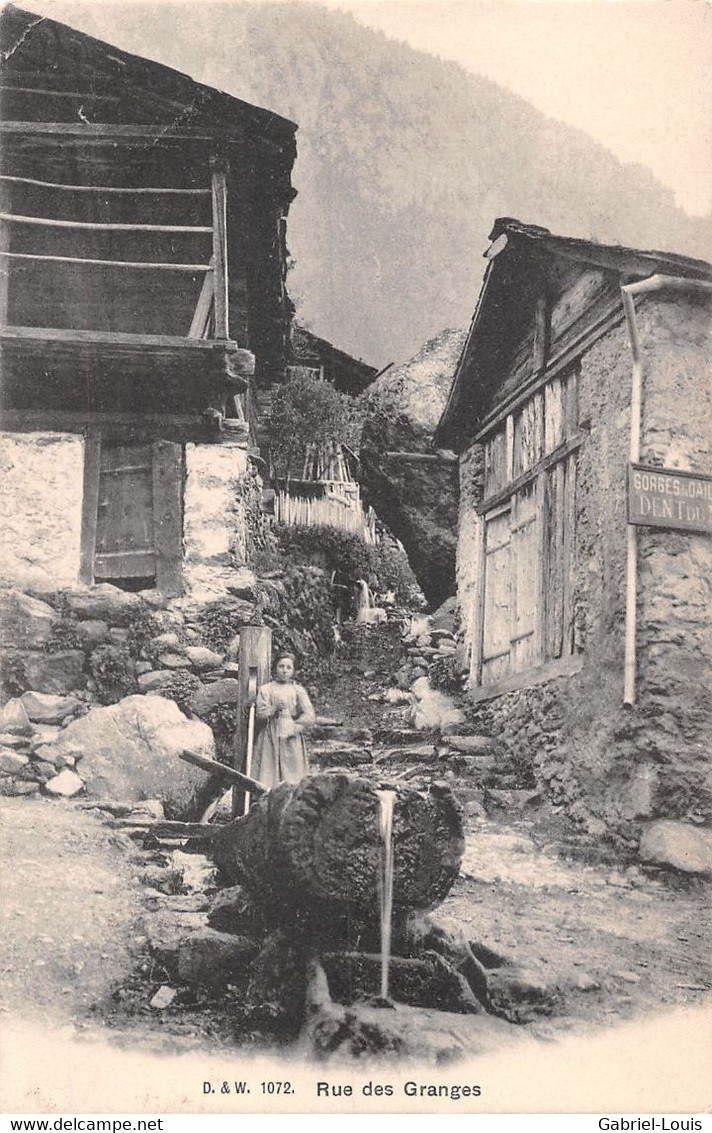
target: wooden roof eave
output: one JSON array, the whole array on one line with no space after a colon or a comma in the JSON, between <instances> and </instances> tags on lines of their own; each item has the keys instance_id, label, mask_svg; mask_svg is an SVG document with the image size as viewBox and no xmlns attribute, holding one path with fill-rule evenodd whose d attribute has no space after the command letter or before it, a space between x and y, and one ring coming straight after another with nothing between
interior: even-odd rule
<instances>
[{"instance_id":1,"label":"wooden roof eave","mask_svg":"<svg viewBox=\"0 0 712 1133\"><path fill-rule=\"evenodd\" d=\"M108 77L119 83L129 92L133 89L139 98L144 91L148 95L160 88L162 98L196 116L196 126L211 137L220 134L213 126L216 121L232 122L230 130L257 136L289 151L295 146L296 124L267 109L253 105L226 93L198 82L182 72L152 60L137 56L61 23L8 4L2 11L3 30L9 41L7 59L15 55L35 28L40 36L45 29L51 30L56 56L68 60L70 66L74 66L74 56L80 56L84 66L92 66L100 78ZM17 60L22 63L22 54L17 54Z\"/></svg>"},{"instance_id":2,"label":"wooden roof eave","mask_svg":"<svg viewBox=\"0 0 712 1133\"><path fill-rule=\"evenodd\" d=\"M468 383L469 370L473 360L473 341L482 321L485 305L492 282L492 277L495 261L490 259L487 266L466 339L459 358L445 408L434 433L433 441L436 446L454 446L461 441L463 432L461 415L466 406L467 400L465 388Z\"/></svg>"}]
</instances>

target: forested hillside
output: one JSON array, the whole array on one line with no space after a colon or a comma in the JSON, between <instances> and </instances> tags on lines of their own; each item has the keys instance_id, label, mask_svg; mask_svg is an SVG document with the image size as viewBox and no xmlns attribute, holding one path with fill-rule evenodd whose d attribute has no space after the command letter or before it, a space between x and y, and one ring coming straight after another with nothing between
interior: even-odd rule
<instances>
[{"instance_id":1,"label":"forested hillside","mask_svg":"<svg viewBox=\"0 0 712 1133\"><path fill-rule=\"evenodd\" d=\"M465 325L474 307L483 268L482 254L495 216L508 215L549 227L560 233L709 256L699 223L675 208L672 194L641 167L624 166L585 134L548 119L529 104L486 79L472 76L456 65L423 54L358 25L350 15L303 3L68 4L47 13L94 35L177 68L206 83L290 117L300 124L294 181L299 193L290 213L289 244L295 263L288 282L300 315L319 334L374 365L403 360L445 326ZM41 0L33 0L32 9L42 11Z\"/></svg>"}]
</instances>

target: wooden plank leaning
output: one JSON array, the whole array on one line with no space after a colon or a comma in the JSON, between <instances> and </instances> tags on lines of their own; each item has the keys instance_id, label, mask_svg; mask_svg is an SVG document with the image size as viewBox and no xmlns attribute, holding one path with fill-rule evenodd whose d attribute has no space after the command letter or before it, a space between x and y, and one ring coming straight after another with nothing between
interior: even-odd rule
<instances>
[{"instance_id":1,"label":"wooden plank leaning","mask_svg":"<svg viewBox=\"0 0 712 1133\"><path fill-rule=\"evenodd\" d=\"M180 758L216 776L220 776L232 783L242 786L254 794L265 794L269 789L265 784L246 775L226 765L189 751L180 752Z\"/></svg>"}]
</instances>

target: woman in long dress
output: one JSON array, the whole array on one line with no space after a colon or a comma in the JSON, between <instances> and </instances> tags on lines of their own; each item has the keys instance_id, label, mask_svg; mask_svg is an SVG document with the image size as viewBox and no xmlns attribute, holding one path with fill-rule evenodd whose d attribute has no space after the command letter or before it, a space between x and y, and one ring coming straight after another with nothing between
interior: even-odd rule
<instances>
[{"instance_id":1,"label":"woman in long dress","mask_svg":"<svg viewBox=\"0 0 712 1133\"><path fill-rule=\"evenodd\" d=\"M253 776L270 788L283 781L297 783L308 773L308 755L303 732L316 722L315 712L305 689L294 681L295 658L293 654L284 652L277 655L273 671L275 679L262 686L258 693L255 704L256 717L263 722L256 739L253 766Z\"/></svg>"}]
</instances>

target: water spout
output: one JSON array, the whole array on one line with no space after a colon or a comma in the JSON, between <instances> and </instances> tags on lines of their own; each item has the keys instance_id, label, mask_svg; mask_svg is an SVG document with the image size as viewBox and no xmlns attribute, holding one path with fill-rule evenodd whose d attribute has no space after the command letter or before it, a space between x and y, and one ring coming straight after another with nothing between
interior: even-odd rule
<instances>
[{"instance_id":1,"label":"water spout","mask_svg":"<svg viewBox=\"0 0 712 1133\"><path fill-rule=\"evenodd\" d=\"M381 944L381 984L380 995L382 1000L388 1000L393 901L393 815L396 792L392 790L380 790L376 792L379 800L379 830L381 841L381 858L379 874L379 893Z\"/></svg>"}]
</instances>

